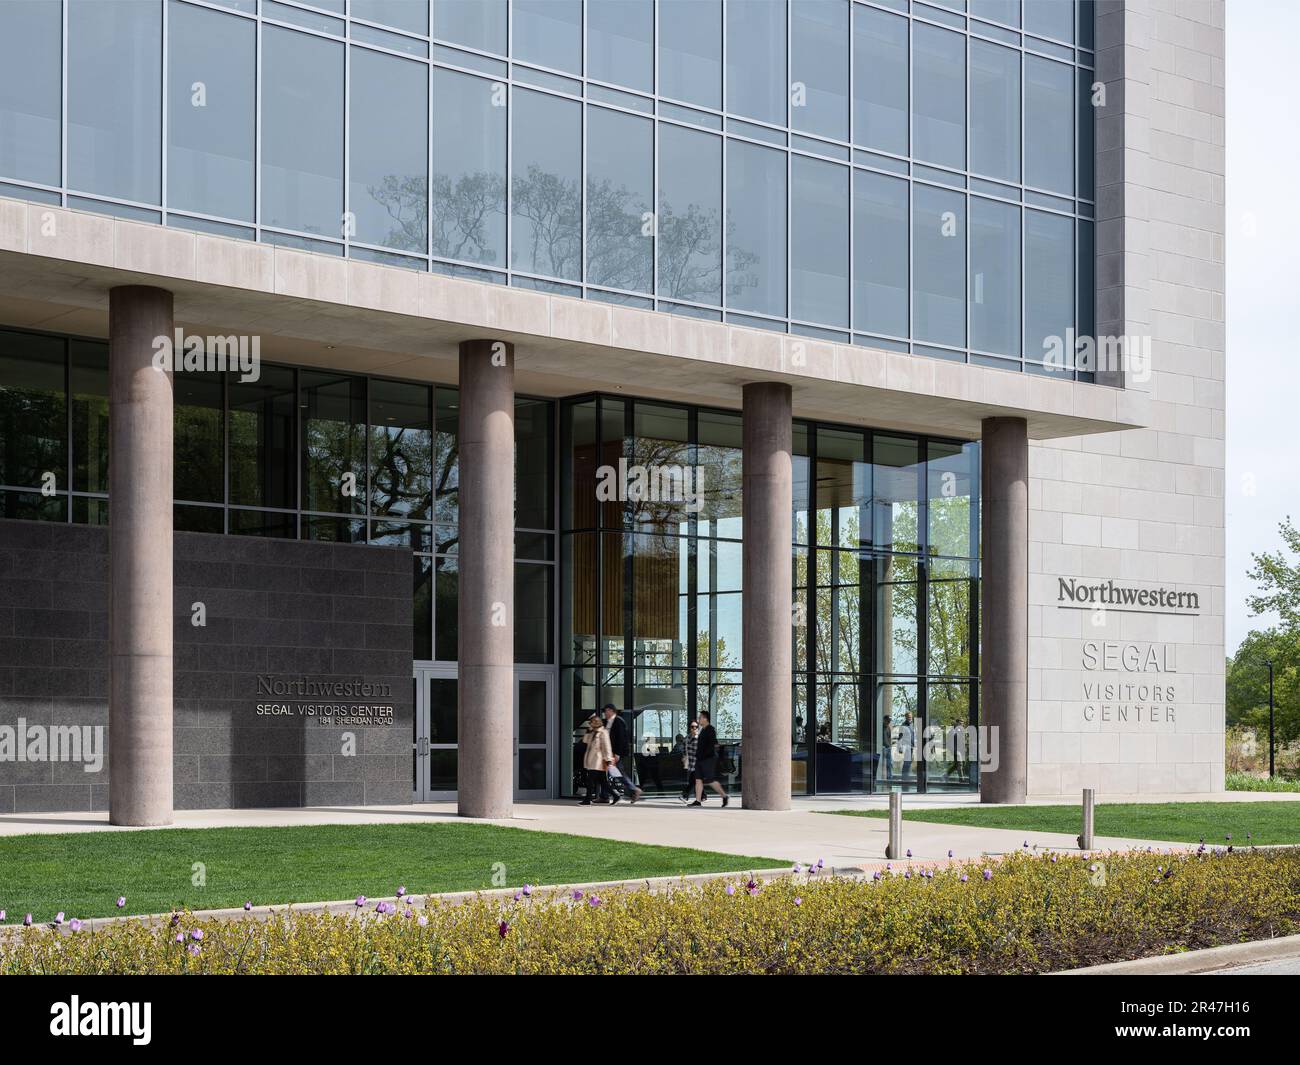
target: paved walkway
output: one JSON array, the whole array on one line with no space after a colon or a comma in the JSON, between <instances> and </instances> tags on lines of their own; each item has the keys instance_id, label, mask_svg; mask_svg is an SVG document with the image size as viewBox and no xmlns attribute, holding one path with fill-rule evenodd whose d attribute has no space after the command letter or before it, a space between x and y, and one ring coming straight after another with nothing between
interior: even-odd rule
<instances>
[{"instance_id":1,"label":"paved walkway","mask_svg":"<svg viewBox=\"0 0 1300 1065\"><path fill-rule=\"evenodd\" d=\"M582 807L569 800L517 803L514 819L494 822L527 830L559 832L633 842L686 847L786 861L824 861L834 869L878 868L883 862L889 824L882 818L826 816L825 810L881 807L883 796L798 800L790 812L744 811L736 799L725 811L713 800L703 809L687 809L673 800L646 800L634 806ZM945 862L950 850L957 859L1004 854L1029 847L1078 853L1073 834L1039 832L907 822L907 807L970 805L977 800L968 796L923 796L904 799L904 845L918 862ZM453 802L403 806L177 811L175 828L459 821ZM0 835L86 831L125 831L108 824L107 813L0 814ZM1148 846L1182 848L1180 844L1146 840L1097 837L1098 850Z\"/></svg>"}]
</instances>

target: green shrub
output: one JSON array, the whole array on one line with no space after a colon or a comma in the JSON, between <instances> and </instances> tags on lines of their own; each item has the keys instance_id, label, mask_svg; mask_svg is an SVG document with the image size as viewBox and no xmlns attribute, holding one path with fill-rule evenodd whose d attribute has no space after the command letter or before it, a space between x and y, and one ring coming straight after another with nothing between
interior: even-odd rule
<instances>
[{"instance_id":1,"label":"green shrub","mask_svg":"<svg viewBox=\"0 0 1300 1065\"><path fill-rule=\"evenodd\" d=\"M1225 791L1278 792L1300 792L1300 780L1279 776L1272 779L1244 772L1230 772L1225 775Z\"/></svg>"},{"instance_id":2,"label":"green shrub","mask_svg":"<svg viewBox=\"0 0 1300 1065\"><path fill-rule=\"evenodd\" d=\"M624 889L593 898L568 894L477 898L460 904L440 903L379 915L368 901L352 915L281 911L267 920L203 921L185 912L156 922L126 921L59 935L42 928L7 929L0 937L0 973L544 973L1033 973L1300 932L1300 850L1173 854L1133 852L1097 858L1020 854L999 862L974 862L931 873L900 867L878 881L803 874L756 885L741 879L678 888L666 894Z\"/></svg>"}]
</instances>

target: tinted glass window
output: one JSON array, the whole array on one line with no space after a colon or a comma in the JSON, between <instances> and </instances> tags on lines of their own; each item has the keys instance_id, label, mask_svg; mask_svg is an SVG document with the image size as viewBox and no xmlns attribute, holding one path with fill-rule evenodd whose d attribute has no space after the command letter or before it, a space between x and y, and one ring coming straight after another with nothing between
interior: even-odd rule
<instances>
[{"instance_id":1,"label":"tinted glass window","mask_svg":"<svg viewBox=\"0 0 1300 1065\"><path fill-rule=\"evenodd\" d=\"M765 0L730 0L726 6L727 57L727 107L730 112L784 126L787 115L786 5Z\"/></svg>"},{"instance_id":2,"label":"tinted glass window","mask_svg":"<svg viewBox=\"0 0 1300 1065\"><path fill-rule=\"evenodd\" d=\"M0 484L24 487L44 488L51 485L57 490L66 490L66 442L67 434L64 369L64 343L62 339L0 331Z\"/></svg>"},{"instance_id":3,"label":"tinted glass window","mask_svg":"<svg viewBox=\"0 0 1300 1065\"><path fill-rule=\"evenodd\" d=\"M722 3L718 0L659 0L659 93L663 96L713 108L721 107L722 77Z\"/></svg>"},{"instance_id":4,"label":"tinted glass window","mask_svg":"<svg viewBox=\"0 0 1300 1065\"><path fill-rule=\"evenodd\" d=\"M854 277L854 328L899 337L908 336L908 183L904 180L859 170L854 173L854 238L855 244Z\"/></svg>"},{"instance_id":5,"label":"tinted glass window","mask_svg":"<svg viewBox=\"0 0 1300 1065\"><path fill-rule=\"evenodd\" d=\"M61 180L61 6L42 0L14 0L0 4L0 176L57 186Z\"/></svg>"},{"instance_id":6,"label":"tinted glass window","mask_svg":"<svg viewBox=\"0 0 1300 1065\"><path fill-rule=\"evenodd\" d=\"M578 74L582 73L582 0L513 0L513 57L518 60Z\"/></svg>"},{"instance_id":7,"label":"tinted glass window","mask_svg":"<svg viewBox=\"0 0 1300 1065\"><path fill-rule=\"evenodd\" d=\"M903 155L908 153L908 22L906 18L854 4L854 140L857 144Z\"/></svg>"},{"instance_id":8,"label":"tinted glass window","mask_svg":"<svg viewBox=\"0 0 1300 1065\"><path fill-rule=\"evenodd\" d=\"M369 445L371 513L429 521L432 511L432 394L429 386L374 379L370 386L370 441Z\"/></svg>"},{"instance_id":9,"label":"tinted glass window","mask_svg":"<svg viewBox=\"0 0 1300 1065\"><path fill-rule=\"evenodd\" d=\"M419 253L426 253L428 205L428 67L418 62L401 59L365 49L352 48L350 77L351 141L349 156L349 210L354 219L356 240Z\"/></svg>"},{"instance_id":10,"label":"tinted glass window","mask_svg":"<svg viewBox=\"0 0 1300 1065\"><path fill-rule=\"evenodd\" d=\"M970 207L970 342L973 349L1014 356L1020 352L1020 210L1018 206L972 197Z\"/></svg>"},{"instance_id":11,"label":"tinted glass window","mask_svg":"<svg viewBox=\"0 0 1300 1065\"><path fill-rule=\"evenodd\" d=\"M972 39L970 43L971 81L970 120L971 169L974 173L1017 183L1020 177L1020 52Z\"/></svg>"},{"instance_id":12,"label":"tinted glass window","mask_svg":"<svg viewBox=\"0 0 1300 1065\"><path fill-rule=\"evenodd\" d=\"M148 203L161 202L161 3L130 0L71 0L68 13L68 183L74 189Z\"/></svg>"},{"instance_id":13,"label":"tinted glass window","mask_svg":"<svg viewBox=\"0 0 1300 1065\"><path fill-rule=\"evenodd\" d=\"M1074 296L1073 219L1030 210L1025 212L1025 307L1026 311L1025 358L1041 363L1045 354L1064 351L1067 365L1073 365L1073 353L1064 347L1066 332L1073 322Z\"/></svg>"},{"instance_id":14,"label":"tinted glass window","mask_svg":"<svg viewBox=\"0 0 1300 1065\"><path fill-rule=\"evenodd\" d=\"M482 50L505 55L507 42L507 0L438 0L433 5L433 34L436 38Z\"/></svg>"},{"instance_id":15,"label":"tinted glass window","mask_svg":"<svg viewBox=\"0 0 1300 1065\"><path fill-rule=\"evenodd\" d=\"M737 309L781 316L786 314L787 204L786 182L787 156L785 152L733 140L727 143L727 230L729 237L727 248L727 305Z\"/></svg>"},{"instance_id":16,"label":"tinted glass window","mask_svg":"<svg viewBox=\"0 0 1300 1065\"><path fill-rule=\"evenodd\" d=\"M513 111L512 266L517 269L575 281L581 278L582 203L581 198L581 104L526 90L515 90Z\"/></svg>"},{"instance_id":17,"label":"tinted glass window","mask_svg":"<svg viewBox=\"0 0 1300 1065\"><path fill-rule=\"evenodd\" d=\"M962 194L917 184L914 188L913 214L913 336L919 341L957 346L965 345L965 239L964 198Z\"/></svg>"},{"instance_id":18,"label":"tinted glass window","mask_svg":"<svg viewBox=\"0 0 1300 1065\"><path fill-rule=\"evenodd\" d=\"M506 238L506 202L507 110L503 87L489 80L442 69L434 69L433 159L431 232L433 255L504 267Z\"/></svg>"},{"instance_id":19,"label":"tinted glass window","mask_svg":"<svg viewBox=\"0 0 1300 1065\"><path fill-rule=\"evenodd\" d=\"M335 237L343 234L343 45L312 36L267 25L263 30L263 74L266 86L262 96L262 223Z\"/></svg>"},{"instance_id":20,"label":"tinted glass window","mask_svg":"<svg viewBox=\"0 0 1300 1065\"><path fill-rule=\"evenodd\" d=\"M791 317L806 321L842 326L848 326L849 272L848 226L849 168L835 164L796 156L792 160L792 179L793 185L791 231L792 235Z\"/></svg>"},{"instance_id":21,"label":"tinted glass window","mask_svg":"<svg viewBox=\"0 0 1300 1065\"><path fill-rule=\"evenodd\" d=\"M843 140L848 138L849 6L836 0L802 0L791 6L792 48L791 118L795 127L810 133Z\"/></svg>"},{"instance_id":22,"label":"tinted glass window","mask_svg":"<svg viewBox=\"0 0 1300 1065\"><path fill-rule=\"evenodd\" d=\"M73 489L79 491L108 492L108 344L75 340L69 343L70 364L69 377L72 402L73 466Z\"/></svg>"},{"instance_id":23,"label":"tinted glass window","mask_svg":"<svg viewBox=\"0 0 1300 1065\"><path fill-rule=\"evenodd\" d=\"M224 410L225 377L215 372L182 372L173 377L174 403L174 478L173 497L178 500L219 503L225 500L224 463L225 459ZM248 455L241 456L241 470L248 470ZM200 518L212 517L205 513Z\"/></svg>"},{"instance_id":24,"label":"tinted glass window","mask_svg":"<svg viewBox=\"0 0 1300 1065\"><path fill-rule=\"evenodd\" d=\"M917 159L959 169L965 166L965 39L963 35L916 22L913 26L913 154Z\"/></svg>"},{"instance_id":25,"label":"tinted glass window","mask_svg":"<svg viewBox=\"0 0 1300 1065\"><path fill-rule=\"evenodd\" d=\"M969 10L971 15L975 17L1014 26L1020 26L1020 0L969 0Z\"/></svg>"},{"instance_id":26,"label":"tinted glass window","mask_svg":"<svg viewBox=\"0 0 1300 1065\"><path fill-rule=\"evenodd\" d=\"M293 369L263 366L259 381L247 382L232 378L229 382L230 504L292 509L296 493L296 413Z\"/></svg>"},{"instance_id":27,"label":"tinted glass window","mask_svg":"<svg viewBox=\"0 0 1300 1065\"><path fill-rule=\"evenodd\" d=\"M251 221L254 216L254 167L256 100L256 24L249 20L173 1L170 5L168 26L170 55L186 57L183 63L171 61L168 74L168 206L213 215Z\"/></svg>"},{"instance_id":28,"label":"tinted glass window","mask_svg":"<svg viewBox=\"0 0 1300 1065\"><path fill-rule=\"evenodd\" d=\"M650 214L653 209L653 120L594 107L588 109L587 218L587 279L590 283L643 292L651 291L654 221Z\"/></svg>"},{"instance_id":29,"label":"tinted glass window","mask_svg":"<svg viewBox=\"0 0 1300 1065\"><path fill-rule=\"evenodd\" d=\"M1074 0L1032 0L1024 4L1023 27L1027 32L1067 42L1074 41L1073 30Z\"/></svg>"},{"instance_id":30,"label":"tinted glass window","mask_svg":"<svg viewBox=\"0 0 1300 1065\"><path fill-rule=\"evenodd\" d=\"M1073 93L1073 67L1032 56L1025 56L1025 184L1065 194L1072 193L1074 172Z\"/></svg>"},{"instance_id":31,"label":"tinted glass window","mask_svg":"<svg viewBox=\"0 0 1300 1065\"><path fill-rule=\"evenodd\" d=\"M1095 121L1096 111L1093 101L1093 86L1096 77L1093 71L1081 68L1077 70L1078 88L1077 94L1078 134L1077 179L1077 194L1080 198L1091 199L1095 198Z\"/></svg>"},{"instance_id":32,"label":"tinted glass window","mask_svg":"<svg viewBox=\"0 0 1300 1065\"><path fill-rule=\"evenodd\" d=\"M378 23L419 34L427 34L429 30L429 4L424 0L352 0L350 11L352 17Z\"/></svg>"},{"instance_id":33,"label":"tinted glass window","mask_svg":"<svg viewBox=\"0 0 1300 1065\"><path fill-rule=\"evenodd\" d=\"M658 292L660 296L712 304L720 304L721 260L721 137L666 124L659 124Z\"/></svg>"},{"instance_id":34,"label":"tinted glass window","mask_svg":"<svg viewBox=\"0 0 1300 1065\"><path fill-rule=\"evenodd\" d=\"M649 0L587 0L587 72L589 77L648 92L653 89L654 4Z\"/></svg>"},{"instance_id":35,"label":"tinted glass window","mask_svg":"<svg viewBox=\"0 0 1300 1065\"><path fill-rule=\"evenodd\" d=\"M303 509L346 514L363 512L366 488L365 379L335 373L303 370L300 376L303 446Z\"/></svg>"}]
</instances>

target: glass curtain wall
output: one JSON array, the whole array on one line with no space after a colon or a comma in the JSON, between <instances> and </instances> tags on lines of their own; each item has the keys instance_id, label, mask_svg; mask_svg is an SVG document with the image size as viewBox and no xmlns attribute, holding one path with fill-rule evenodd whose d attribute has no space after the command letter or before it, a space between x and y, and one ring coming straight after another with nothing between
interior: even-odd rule
<instances>
[{"instance_id":1,"label":"glass curtain wall","mask_svg":"<svg viewBox=\"0 0 1300 1065\"><path fill-rule=\"evenodd\" d=\"M978 445L798 422L794 428L792 777L795 794L975 788L978 780L952 730L978 721ZM650 793L673 794L685 785L680 752L688 721L706 709L737 766L727 784L737 786L743 775L741 421L737 413L601 396L565 402L561 428L561 729L561 784L572 791L581 756L579 727L586 715L608 702L622 708L630 719L640 782Z\"/></svg>"},{"instance_id":2,"label":"glass curtain wall","mask_svg":"<svg viewBox=\"0 0 1300 1065\"><path fill-rule=\"evenodd\" d=\"M457 388L263 363L258 381L242 383L236 374L190 372L174 375L174 527L179 530L412 548L414 559L413 660L454 663L457 657L458 509ZM0 329L0 517L103 525L108 523L108 344L98 341ZM553 616L556 558L553 498L554 403L521 397L516 399L516 662L541 666L554 662Z\"/></svg>"},{"instance_id":3,"label":"glass curtain wall","mask_svg":"<svg viewBox=\"0 0 1300 1065\"><path fill-rule=\"evenodd\" d=\"M274 0L8 0L0 5L0 194L394 265L1012 370L1076 374L1067 331L1090 335L1094 319L1094 2L1085 0L755 0L364 0L326 5Z\"/></svg>"}]
</instances>

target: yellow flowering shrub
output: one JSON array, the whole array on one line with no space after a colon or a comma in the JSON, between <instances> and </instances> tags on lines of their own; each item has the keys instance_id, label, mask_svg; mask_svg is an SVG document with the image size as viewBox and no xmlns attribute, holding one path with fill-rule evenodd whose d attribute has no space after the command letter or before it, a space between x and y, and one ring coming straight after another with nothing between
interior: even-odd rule
<instances>
[{"instance_id":1,"label":"yellow flowering shrub","mask_svg":"<svg viewBox=\"0 0 1300 1065\"><path fill-rule=\"evenodd\" d=\"M1300 850L1248 851L1173 855L1134 852L1097 857L1019 854L1000 862L973 862L934 872L900 866L877 880L802 873L758 884L743 876L659 893L628 889L591 896L580 892L480 896L462 903L386 904L382 913L369 902L348 915L281 910L269 918L222 921L180 913L159 921L121 921L90 930L7 929L0 936L0 973L423 974L760 973L1033 973L1300 932Z\"/></svg>"}]
</instances>

